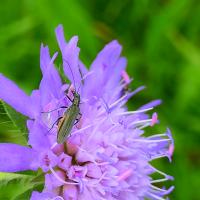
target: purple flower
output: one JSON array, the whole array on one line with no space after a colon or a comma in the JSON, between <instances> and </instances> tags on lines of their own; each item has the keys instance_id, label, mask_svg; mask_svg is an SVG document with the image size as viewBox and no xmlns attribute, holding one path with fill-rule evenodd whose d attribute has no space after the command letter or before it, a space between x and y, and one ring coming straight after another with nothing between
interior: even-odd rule
<instances>
[{"instance_id":1,"label":"purple flower","mask_svg":"<svg viewBox=\"0 0 200 200\"><path fill-rule=\"evenodd\" d=\"M40 64L43 77L38 90L34 90L29 97L11 81L0 74L0 98L20 112L28 117L27 125L29 132L28 147L12 144L0 144L0 171L5 172L14 172L26 170L36 170L41 168L45 176L44 188L42 194L36 191L32 193L31 200L44 200L48 199L55 200L67 199L90 200L96 199L103 200L113 200L117 199L124 200L156 199L161 200L173 190L173 186L167 189L157 187L156 184L173 178L157 169L150 164L152 160L163 157L168 157L170 161L174 147L173 140L169 128L165 133L144 137L144 131L145 127L152 126L159 122L156 112L150 117L145 113L161 103L159 100L153 101L139 108L135 111L127 111L126 102L134 95L145 87L141 87L132 92L126 89L131 80L125 70L126 66L126 59L120 56L122 48L117 41L113 41L104 47L92 64L89 71L79 59L79 53L80 49L77 47L78 37L74 37L67 43L65 40L62 26L58 26L56 30L56 34L58 42L62 55L64 72L71 84L63 84L59 75L53 64L56 58L57 52L50 58L48 47L41 45ZM57 139L58 126L55 122L62 116L71 103L67 95L73 100L74 91L79 93L81 98L80 109L82 115L78 123L74 125L72 131L63 144L57 144ZM150 177L154 173L159 173L162 177L156 180Z\"/></svg>"}]
</instances>

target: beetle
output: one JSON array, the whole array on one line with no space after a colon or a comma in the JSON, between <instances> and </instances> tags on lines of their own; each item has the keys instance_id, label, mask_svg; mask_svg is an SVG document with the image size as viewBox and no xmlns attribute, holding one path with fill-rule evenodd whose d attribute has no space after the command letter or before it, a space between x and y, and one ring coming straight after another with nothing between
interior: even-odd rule
<instances>
[{"instance_id":1,"label":"beetle","mask_svg":"<svg viewBox=\"0 0 200 200\"><path fill-rule=\"evenodd\" d=\"M78 123L82 115L80 112L80 106L79 108L80 102L80 95L76 89L75 82L75 81L72 70L69 64L66 60L64 60L68 65L71 72L74 84L71 84L71 85L68 89L68 91L71 91L73 95L73 101L66 93L66 97L70 100L72 104L68 107L64 106L62 106L59 108L58 109L63 108L67 108L68 109L64 112L63 116L59 117L53 125L49 131L53 128L56 123L58 125L57 142L58 144L62 144L70 133L74 125ZM78 89L78 91L80 87L83 82L83 80L87 77L86 75L83 79L82 74L80 69L79 67L79 72L81 75L81 82ZM57 110L57 109L56 109L46 112L42 112L44 113L48 113ZM72 86L74 85L75 89L71 89L71 86ZM79 118L77 117L80 116Z\"/></svg>"},{"instance_id":2,"label":"beetle","mask_svg":"<svg viewBox=\"0 0 200 200\"><path fill-rule=\"evenodd\" d=\"M76 89L75 81L72 69L71 69L70 65L67 60L64 59L64 62L67 63L68 66L71 72L73 80L73 84L75 88L74 90L71 90L73 95L73 100L67 95L66 95L68 99L72 102L71 106L65 111L63 116L58 119L58 128L57 139L57 143L59 144L63 143L72 130L73 126L79 122L80 118L78 119L79 114L81 117L82 115L80 112L80 106L79 108L80 102L80 95ZM79 71L83 80L82 74L80 69L79 67ZM69 91L70 89L72 87L69 87Z\"/></svg>"},{"instance_id":3,"label":"beetle","mask_svg":"<svg viewBox=\"0 0 200 200\"><path fill-rule=\"evenodd\" d=\"M79 122L80 119L77 119L79 114L80 115L81 115L80 110L80 106L79 108L80 102L80 96L77 91L73 91L73 100L71 100L67 95L68 99L72 102L72 105L65 111L63 116L60 119L59 117L58 125L57 142L59 144L63 143L67 137L70 133L74 125Z\"/></svg>"}]
</instances>

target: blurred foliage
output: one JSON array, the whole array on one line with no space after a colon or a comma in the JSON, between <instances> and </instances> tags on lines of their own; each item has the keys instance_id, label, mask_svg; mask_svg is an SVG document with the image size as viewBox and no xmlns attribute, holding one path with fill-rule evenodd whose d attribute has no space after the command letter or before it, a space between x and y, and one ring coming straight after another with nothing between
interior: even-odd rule
<instances>
[{"instance_id":1,"label":"blurred foliage","mask_svg":"<svg viewBox=\"0 0 200 200\"><path fill-rule=\"evenodd\" d=\"M176 147L172 164L168 164L165 160L155 163L161 169L175 176L175 190L171 195L171 199L184 200L196 200L200 199L200 127L199 117L200 113L200 44L200 2L196 0L157 0L153 1L147 0L79 0L75 1L65 0L54 1L40 0L1 0L0 13L0 72L16 82L22 88L28 92L37 87L41 78L39 66L39 51L41 42L49 45L52 54L58 49L54 33L55 27L61 23L64 27L67 40L73 35L78 35L81 49L81 59L89 66L97 53L106 43L113 39L117 39L124 47L123 55L128 58L128 73L135 78L131 87L134 88L143 84L148 87L146 91L142 92L131 100L129 108L133 109L153 99L158 98L163 100L163 104L157 109L161 123L154 131L164 133L166 125L170 127L174 135ZM0 141L24 144L23 137L18 136L18 130L12 130L8 120L1 107L0 120ZM13 182L7 189L11 191Z\"/></svg>"},{"instance_id":2,"label":"blurred foliage","mask_svg":"<svg viewBox=\"0 0 200 200\"><path fill-rule=\"evenodd\" d=\"M44 176L41 176L41 172L39 171L38 173L30 172L32 173L27 172L29 173L24 172L22 173L0 173L0 186L1 184L0 191L0 199L9 200L27 200L31 194L33 190L42 191L44 179Z\"/></svg>"}]
</instances>

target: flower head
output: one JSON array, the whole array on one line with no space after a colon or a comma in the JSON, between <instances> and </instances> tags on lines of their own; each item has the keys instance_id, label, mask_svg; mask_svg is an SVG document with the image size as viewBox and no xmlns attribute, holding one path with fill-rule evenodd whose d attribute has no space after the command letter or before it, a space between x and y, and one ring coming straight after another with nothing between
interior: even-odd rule
<instances>
[{"instance_id":1,"label":"flower head","mask_svg":"<svg viewBox=\"0 0 200 200\"><path fill-rule=\"evenodd\" d=\"M29 117L27 124L29 135L28 144L32 147L24 147L13 144L0 144L0 171L11 172L26 170L35 170L41 168L45 176L44 188L42 194L36 191L32 193L31 200L56 199L91 200L95 199L124 200L133 199L137 200L147 198L160 200L170 193L173 187L167 189L159 188L154 184L174 178L154 168L149 162L155 159L165 157L171 158L173 151L173 139L168 128L166 133L144 137L144 127L155 125L158 121L158 117L155 112L151 117L146 113L161 102L159 100L153 101L139 108L135 111L128 111L126 105L127 101L145 87L140 87L134 91L126 90L131 80L125 70L126 66L126 59L120 56L122 48L117 41L113 41L104 47L92 64L89 71L79 59L78 37L74 37L67 43L64 37L62 26L58 26L55 32L62 55L64 72L71 84L63 83L53 63L56 58L57 52L50 58L48 47L41 46L40 66L43 76L38 90L34 90L29 97L13 83L2 75L0 75L0 98L12 106L19 112ZM56 139L62 123L67 120L72 120L75 124L70 129L66 126L66 133L62 131L68 137L59 143ZM75 114L69 112L73 104L81 112ZM156 180L152 179L150 175L157 172L163 177Z\"/></svg>"}]
</instances>

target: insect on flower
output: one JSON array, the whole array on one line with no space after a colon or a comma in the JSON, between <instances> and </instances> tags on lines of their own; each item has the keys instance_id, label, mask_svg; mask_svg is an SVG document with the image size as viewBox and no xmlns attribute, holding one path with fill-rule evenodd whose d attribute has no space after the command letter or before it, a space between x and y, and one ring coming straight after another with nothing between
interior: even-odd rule
<instances>
[{"instance_id":1,"label":"insect on flower","mask_svg":"<svg viewBox=\"0 0 200 200\"><path fill-rule=\"evenodd\" d=\"M69 135L74 125L78 123L80 119L81 118L77 119L78 115L81 115L79 106L80 102L80 96L77 91L72 91L74 97L72 101L67 95L68 99L72 102L72 105L64 112L64 116L59 119L58 127L57 142L59 144L63 143L68 135Z\"/></svg>"},{"instance_id":2,"label":"insect on flower","mask_svg":"<svg viewBox=\"0 0 200 200\"><path fill-rule=\"evenodd\" d=\"M56 110L63 108L68 109L64 112L63 116L59 117L53 124L51 128L49 130L50 132L56 123L58 125L57 138L57 142L58 144L62 144L70 133L74 125L76 125L79 121L82 115L80 112L80 106L79 108L80 102L80 95L78 92L79 88L78 91L76 88L74 76L70 66L68 62L64 60L68 65L72 75L74 83L70 85L66 92L66 96L68 100L72 103L69 107L65 106L62 106L58 108L47 112L42 112L45 113L49 113ZM69 94L73 94L73 98L72 100ZM81 75L82 77L82 74L80 70L79 70ZM82 78L80 85L82 82L83 84L82 80L83 80Z\"/></svg>"},{"instance_id":3,"label":"insect on flower","mask_svg":"<svg viewBox=\"0 0 200 200\"><path fill-rule=\"evenodd\" d=\"M64 116L60 117L58 121L59 121L58 125L57 142L59 144L63 143L68 135L69 135L74 125L78 123L80 119L82 114L80 112L80 106L79 108L80 102L80 96L77 90L76 91L75 81L73 73L69 64L66 60L64 60L68 65L72 75L75 89L71 89L72 84L68 89L70 93L71 91L73 95L73 100L67 95L66 95L68 99L72 102L72 105L64 112ZM78 119L79 114L80 116Z\"/></svg>"},{"instance_id":4,"label":"insect on flower","mask_svg":"<svg viewBox=\"0 0 200 200\"><path fill-rule=\"evenodd\" d=\"M56 29L56 35L62 56L64 76L70 81L68 90L54 64L57 52L51 57L47 46L41 45L40 65L43 76L38 89L32 91L31 96L27 95L9 79L0 74L0 98L19 112L28 117L27 123L28 133L28 146L22 146L17 144L5 143L0 143L0 171L9 173L30 170L42 172L45 179L43 191L33 191L29 200L54 200L58 199L89 200L98 199L105 200L142 200L146 199L153 200L165 200L175 187L164 188L162 182L172 181L173 177L161 171L153 166L152 161L166 156L170 162L174 148L174 142L170 130L157 134L149 134L145 128L157 125L158 117L156 113L151 116L147 113L162 102L158 100L154 100L138 108L134 111L129 111L126 104L131 97L143 89L143 85L133 91L128 87L131 80L126 72L127 59L121 56L122 46L115 40L106 45L99 53L88 70L79 58L78 36L74 36L67 42L64 36L63 26L59 25ZM50 126L57 124L54 130L55 135L46 134ZM25 195L17 192L13 198L17 199ZM45 116L42 111L48 111ZM33 179L38 180L37 174ZM81 119L77 126L73 126ZM56 113L60 108L61 112ZM33 186L39 189L38 185ZM62 143L66 142L67 146ZM32 177L30 180L32 185Z\"/></svg>"}]
</instances>

